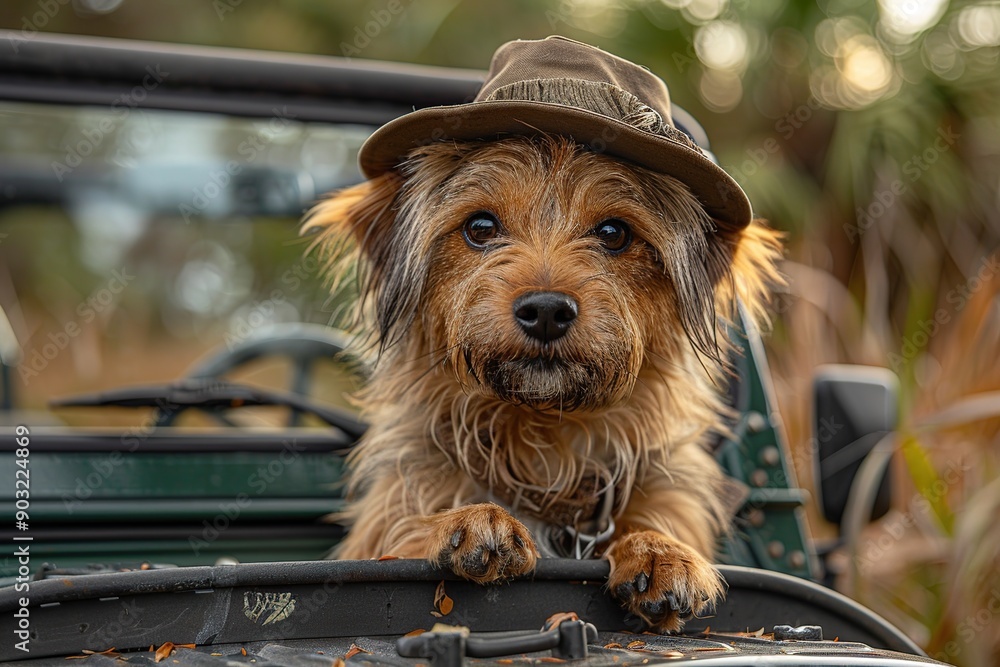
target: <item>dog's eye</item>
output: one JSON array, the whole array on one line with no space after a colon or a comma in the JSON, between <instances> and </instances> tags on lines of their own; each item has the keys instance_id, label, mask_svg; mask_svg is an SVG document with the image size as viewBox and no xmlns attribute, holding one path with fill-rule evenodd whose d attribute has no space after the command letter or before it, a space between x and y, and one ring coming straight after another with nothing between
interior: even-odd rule
<instances>
[{"instance_id":1,"label":"dog's eye","mask_svg":"<svg viewBox=\"0 0 1000 667\"><path fill-rule=\"evenodd\" d=\"M616 254L622 252L629 246L632 240L632 236L630 228L624 221L617 219L608 219L598 224L594 229L593 233L602 245L609 253Z\"/></svg>"},{"instance_id":2,"label":"dog's eye","mask_svg":"<svg viewBox=\"0 0 1000 667\"><path fill-rule=\"evenodd\" d=\"M485 247L489 241L497 237L500 231L500 227L499 223L493 215L485 212L477 212L468 218L464 226L463 233L466 242L472 247L476 249L481 249Z\"/></svg>"}]
</instances>

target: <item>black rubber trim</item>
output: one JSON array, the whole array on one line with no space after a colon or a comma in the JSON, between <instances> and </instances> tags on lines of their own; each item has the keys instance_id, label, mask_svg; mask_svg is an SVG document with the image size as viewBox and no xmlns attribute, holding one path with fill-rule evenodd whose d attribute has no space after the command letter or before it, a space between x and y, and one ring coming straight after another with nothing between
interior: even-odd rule
<instances>
[{"instance_id":1,"label":"black rubber trim","mask_svg":"<svg viewBox=\"0 0 1000 667\"><path fill-rule=\"evenodd\" d=\"M287 107L287 114L297 120L379 125L415 108L463 102L472 98L482 83L484 73L477 71L296 54L39 33L25 40L18 31L0 30L0 42L17 47L0 49L0 98L51 103L106 105L146 81L152 89L142 94L141 107L216 113L253 117L274 116L274 108ZM152 72L161 80L153 86Z\"/></svg>"},{"instance_id":2,"label":"black rubber trim","mask_svg":"<svg viewBox=\"0 0 1000 667\"><path fill-rule=\"evenodd\" d=\"M458 581L454 575L431 567L424 560L396 560L378 561L323 561L247 564L88 575L34 582L30 589L31 608L58 602L83 604L103 598L227 589L250 589L332 586L368 591L365 595L381 596L380 587L401 599L406 595L424 595L418 592L443 580ZM890 650L921 655L917 645L879 616L842 595L805 580L764 570L732 566L719 567L729 586L727 598L710 620L688 622L688 630L698 631L700 622L717 629L753 629L779 623L823 625L826 634ZM500 587L482 587L464 582L455 585L463 594L462 605L473 617L486 618L498 593L537 607L555 604L561 596L553 591L564 591L567 598L580 595L580 587L558 588L558 582L585 584L588 590L606 580L609 564L601 560L542 559L532 577ZM615 602L605 594L590 598L586 610L578 610L600 629L621 629L611 618L622 618ZM416 604L411 608L397 604L392 610L394 626L414 628L427 612ZM21 594L10 588L0 591L0 618L10 618ZM533 589L545 589L545 600L536 600ZM354 599L346 593L345 602L350 605ZM504 623L517 623L518 619L502 619Z\"/></svg>"}]
</instances>

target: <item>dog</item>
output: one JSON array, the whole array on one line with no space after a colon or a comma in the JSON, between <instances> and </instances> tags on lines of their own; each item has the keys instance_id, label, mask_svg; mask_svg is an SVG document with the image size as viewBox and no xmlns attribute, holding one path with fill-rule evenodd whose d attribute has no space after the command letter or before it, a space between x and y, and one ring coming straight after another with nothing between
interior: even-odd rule
<instances>
[{"instance_id":1,"label":"dog","mask_svg":"<svg viewBox=\"0 0 1000 667\"><path fill-rule=\"evenodd\" d=\"M342 518L352 526L335 557L362 560L386 555L426 559L483 585L529 574L540 556L605 557L612 563L608 589L634 617L656 631L677 631L688 617L708 613L724 594L724 583L710 559L732 516L722 493L723 475L704 445L725 426L727 414L719 389L726 385L727 329L739 303L752 318L763 320L780 253L780 236L752 216L743 190L672 124L667 86L646 69L570 39L511 42L498 50L479 96L468 104L417 110L375 131L358 156L367 180L320 202L305 220L336 281L353 282L358 296L354 321L372 372L358 400L372 426L351 455L350 507Z\"/></svg>"}]
</instances>

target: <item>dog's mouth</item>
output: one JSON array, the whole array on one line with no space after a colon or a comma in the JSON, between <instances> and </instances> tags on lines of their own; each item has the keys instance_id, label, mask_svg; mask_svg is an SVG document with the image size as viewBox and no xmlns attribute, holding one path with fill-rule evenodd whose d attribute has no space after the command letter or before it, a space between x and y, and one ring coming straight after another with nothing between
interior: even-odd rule
<instances>
[{"instance_id":1,"label":"dog's mouth","mask_svg":"<svg viewBox=\"0 0 1000 667\"><path fill-rule=\"evenodd\" d=\"M524 405L540 410L569 411L601 407L609 402L609 377L598 364L575 361L553 356L534 356L512 359L490 359L482 365L479 379L496 397L508 403Z\"/></svg>"}]
</instances>

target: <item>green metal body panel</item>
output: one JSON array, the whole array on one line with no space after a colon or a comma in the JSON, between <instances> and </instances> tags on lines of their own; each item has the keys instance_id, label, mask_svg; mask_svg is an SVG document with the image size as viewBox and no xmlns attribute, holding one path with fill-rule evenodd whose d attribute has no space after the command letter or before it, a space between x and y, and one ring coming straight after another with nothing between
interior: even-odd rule
<instances>
[{"instance_id":1,"label":"green metal body panel","mask_svg":"<svg viewBox=\"0 0 1000 667\"><path fill-rule=\"evenodd\" d=\"M805 494L798 486L788 447L782 433L774 399L770 392L770 379L759 337L752 331L749 336L737 335L743 347L735 362L737 374L740 379L737 395L733 399L739 415L731 438L722 443L716 454L717 460L728 475L747 489L747 498L737 513L732 532L721 551L719 561L729 564L757 567L815 580L819 574L815 553L809 540L804 512Z\"/></svg>"},{"instance_id":2,"label":"green metal body panel","mask_svg":"<svg viewBox=\"0 0 1000 667\"><path fill-rule=\"evenodd\" d=\"M65 453L33 452L30 458L33 509L39 513L45 501L60 501L69 513L92 511L91 504L103 500L186 499L234 498L242 494L253 498L316 497L328 498L340 493L343 459L325 454L299 453L287 457L280 452L147 453L140 450L126 451ZM6 479L15 479L13 451L10 456L0 458L0 473ZM13 516L13 502L5 502L0 510L0 517ZM13 487L0 491L0 499L13 501Z\"/></svg>"},{"instance_id":3,"label":"green metal body panel","mask_svg":"<svg viewBox=\"0 0 1000 667\"><path fill-rule=\"evenodd\" d=\"M161 452L123 449L108 451L54 452L34 449L42 446L36 437L30 457L31 495L29 513L32 565L36 569L46 563L73 570L93 564L137 564L208 565L224 557L246 562L323 559L343 532L323 518L342 509L343 456L330 451L291 452L276 439L274 451ZM15 523L14 489L5 485L0 491L0 518L7 527ZM14 480L14 452L10 448L0 454L0 476ZM7 554L0 562L0 586L16 573L17 560Z\"/></svg>"}]
</instances>

